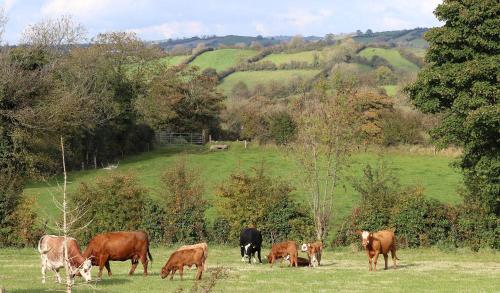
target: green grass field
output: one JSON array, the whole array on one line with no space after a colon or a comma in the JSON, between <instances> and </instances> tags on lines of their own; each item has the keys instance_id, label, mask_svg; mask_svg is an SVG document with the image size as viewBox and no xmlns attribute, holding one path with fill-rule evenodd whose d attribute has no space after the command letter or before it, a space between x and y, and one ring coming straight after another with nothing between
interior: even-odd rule
<instances>
[{"instance_id":1,"label":"green grass field","mask_svg":"<svg viewBox=\"0 0 500 293\"><path fill-rule=\"evenodd\" d=\"M178 65L180 64L190 56L187 55L180 55L176 56L170 56L164 57L160 59L160 62L169 65Z\"/></svg>"},{"instance_id":2,"label":"green grass field","mask_svg":"<svg viewBox=\"0 0 500 293\"><path fill-rule=\"evenodd\" d=\"M397 93L399 89L398 85L386 85L381 87L384 88L388 96L394 97Z\"/></svg>"},{"instance_id":3,"label":"green grass field","mask_svg":"<svg viewBox=\"0 0 500 293\"><path fill-rule=\"evenodd\" d=\"M299 77L308 80L312 78L319 73L319 70L277 70L275 71L252 71L236 72L230 75L223 80L219 87L224 93L230 93L235 84L241 81L245 82L249 89L253 89L258 83L265 85L272 81L278 81L284 83L290 82L293 79Z\"/></svg>"},{"instance_id":4,"label":"green grass field","mask_svg":"<svg viewBox=\"0 0 500 293\"><path fill-rule=\"evenodd\" d=\"M387 60L395 68L400 70L409 71L415 71L415 72L419 70L418 66L404 58L398 51L394 49L374 48L366 48L359 53L360 56L370 59L374 56L378 56L383 58Z\"/></svg>"},{"instance_id":5,"label":"green grass field","mask_svg":"<svg viewBox=\"0 0 500 293\"><path fill-rule=\"evenodd\" d=\"M318 57L322 55L317 52L318 51L302 51L304 52L290 53L279 53L271 54L262 59L261 61L270 61L277 65L291 62L292 61L302 62L306 62L310 64L313 63L314 58L314 54L318 54Z\"/></svg>"},{"instance_id":6,"label":"green grass field","mask_svg":"<svg viewBox=\"0 0 500 293\"><path fill-rule=\"evenodd\" d=\"M258 51L245 49L218 49L220 50L209 51L202 54L193 60L190 64L197 66L202 70L208 68L213 68L219 72L227 69L238 64L240 62L244 61L249 58L253 56L258 54Z\"/></svg>"},{"instance_id":7,"label":"green grass field","mask_svg":"<svg viewBox=\"0 0 500 293\"><path fill-rule=\"evenodd\" d=\"M101 170L94 170L73 172L69 174L68 192L75 192L80 182L93 182L97 176L106 176L113 172L129 172L135 174L142 185L148 189L150 195L154 198L158 198L161 189L160 178L163 172L176 160L183 157L192 165L201 170L201 175L206 187L205 198L210 201L214 196L215 189L233 172L237 170L250 170L264 160L272 175L291 182L297 189L292 193L298 201L305 201L306 196L301 182L303 177L291 154L287 154L275 146L261 147L250 144L249 149L244 149L242 143L233 143L228 151L222 152L209 152L207 147L198 147L192 146L163 148L136 156L120 161L118 169L111 171ZM461 201L456 190L460 186L461 178L460 174L449 166L453 158L439 155L422 155L399 152L385 153L384 160L393 168L404 184L418 184L424 187L426 196L448 203L455 204ZM31 183L24 191L25 195L36 196L41 217L53 217L57 212L52 201L53 196L59 197L60 193L57 184L62 179L57 178L44 182ZM337 225L348 214L359 199L359 195L352 189L350 182L346 181L345 188L339 188L336 198L334 220ZM374 163L382 156L374 152L355 154L349 172L349 176L361 176L363 169L367 162ZM209 221L214 218L215 210L209 209L206 216Z\"/></svg>"},{"instance_id":8,"label":"green grass field","mask_svg":"<svg viewBox=\"0 0 500 293\"><path fill-rule=\"evenodd\" d=\"M354 252L347 248L335 249L325 249L322 259L322 266L318 268L294 268L277 265L271 268L263 258L264 264L251 264L241 262L238 247L210 247L207 262L207 269L199 286L208 283L213 270L218 267L224 267L226 276L215 283L214 292L375 292L499 292L500 256L497 252L490 250L473 253L468 250L458 250L450 252L444 252L434 248L428 249L398 250L398 269L392 269L392 260L389 260L389 271L381 270L369 273L367 257L363 251ZM152 248L154 261L148 277L142 276L142 266L139 265L133 277L127 275L131 262L111 262L113 277L108 277L104 271L102 281L96 281L97 267L92 269L93 281L89 284L84 284L78 277L74 292L178 292L182 289L188 292L195 283L194 279L195 271L185 268L184 280L181 282L177 273L173 280L159 278L159 272L174 248ZM29 293L62 290L63 286L54 283L53 272L47 271L47 284L41 284L40 259L36 249L1 249L0 254L0 288L4 287L9 292ZM383 256L378 263L379 268L383 268ZM267 254L269 249L264 247L263 254ZM305 257L303 253L298 254Z\"/></svg>"}]
</instances>

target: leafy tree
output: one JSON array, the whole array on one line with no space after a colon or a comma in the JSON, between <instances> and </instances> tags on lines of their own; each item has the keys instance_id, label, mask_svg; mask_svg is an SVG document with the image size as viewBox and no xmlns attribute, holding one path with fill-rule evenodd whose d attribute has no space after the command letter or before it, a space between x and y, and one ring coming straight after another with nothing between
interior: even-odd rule
<instances>
[{"instance_id":1,"label":"leafy tree","mask_svg":"<svg viewBox=\"0 0 500 293\"><path fill-rule=\"evenodd\" d=\"M186 160L182 159L174 163L175 164L163 174L162 181L165 186L161 195L165 201L164 239L169 243L181 242L190 243L204 239L206 235L205 212L207 205L203 199L204 187L200 178L200 171L188 167Z\"/></svg>"},{"instance_id":2,"label":"leafy tree","mask_svg":"<svg viewBox=\"0 0 500 293\"><path fill-rule=\"evenodd\" d=\"M159 129L163 128L189 132L203 130L201 129L216 130L219 128L219 116L220 112L223 108L222 102L224 97L216 89L218 82L217 77L202 75L197 68L187 67L167 67L161 66L154 71L156 71L149 84L146 93L137 99L135 103L135 107L139 113L141 113L144 120L155 129Z\"/></svg>"},{"instance_id":3,"label":"leafy tree","mask_svg":"<svg viewBox=\"0 0 500 293\"><path fill-rule=\"evenodd\" d=\"M270 177L264 163L253 170L253 173L236 172L230 175L230 178L219 186L216 193L217 197L215 204L220 217L217 221L223 224L223 220L230 225L229 239L234 242L238 239L241 229L250 225L254 225L264 233L264 240L271 243L288 239L298 239L309 240L314 236L312 218L292 200L290 195L292 188L287 182ZM220 235L221 238L226 238Z\"/></svg>"},{"instance_id":4,"label":"leafy tree","mask_svg":"<svg viewBox=\"0 0 500 293\"><path fill-rule=\"evenodd\" d=\"M438 146L457 145L463 147L463 155L459 164L465 175L465 183L469 191L465 199L468 204L478 205L487 212L500 216L500 153L498 149L500 142L500 106L498 97L500 96L500 3L494 0L468 1L448 0L437 7L435 14L440 21L445 22L444 26L429 30L425 36L430 45L426 58L427 64L419 74L416 82L407 88L410 98L421 111L429 113L442 113L442 123L430 133Z\"/></svg>"}]
</instances>

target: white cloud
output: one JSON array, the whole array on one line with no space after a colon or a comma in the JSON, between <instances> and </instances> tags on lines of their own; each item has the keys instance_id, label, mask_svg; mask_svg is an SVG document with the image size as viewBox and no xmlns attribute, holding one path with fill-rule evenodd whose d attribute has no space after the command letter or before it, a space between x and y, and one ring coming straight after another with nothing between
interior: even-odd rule
<instances>
[{"instance_id":1,"label":"white cloud","mask_svg":"<svg viewBox=\"0 0 500 293\"><path fill-rule=\"evenodd\" d=\"M187 36L198 35L206 33L209 33L201 22L195 21L171 21L173 22L168 22L157 25L134 29L127 30L136 33L140 36L147 39L164 38L169 38Z\"/></svg>"},{"instance_id":2,"label":"white cloud","mask_svg":"<svg viewBox=\"0 0 500 293\"><path fill-rule=\"evenodd\" d=\"M260 35L266 36L270 35L270 32L268 28L261 22L254 22L253 25L256 32Z\"/></svg>"},{"instance_id":3,"label":"white cloud","mask_svg":"<svg viewBox=\"0 0 500 293\"><path fill-rule=\"evenodd\" d=\"M307 27L316 24L320 23L332 15L332 12L329 10L309 11L304 9L289 9L286 13L278 17L281 19L281 20L301 30L307 29Z\"/></svg>"},{"instance_id":4,"label":"white cloud","mask_svg":"<svg viewBox=\"0 0 500 293\"><path fill-rule=\"evenodd\" d=\"M135 1L129 0L57 0L48 0L41 8L42 15L51 17L66 14L72 15L82 20L90 20L99 18L108 13L116 13L116 11L133 5Z\"/></svg>"},{"instance_id":5,"label":"white cloud","mask_svg":"<svg viewBox=\"0 0 500 293\"><path fill-rule=\"evenodd\" d=\"M411 23L402 19L395 17L385 16L384 18L383 16L382 22L385 28L388 29L407 29L412 27Z\"/></svg>"},{"instance_id":6,"label":"white cloud","mask_svg":"<svg viewBox=\"0 0 500 293\"><path fill-rule=\"evenodd\" d=\"M8 13L15 4L16 4L17 0L6 0L1 2L0 3L0 8L1 10L2 6L6 13Z\"/></svg>"}]
</instances>

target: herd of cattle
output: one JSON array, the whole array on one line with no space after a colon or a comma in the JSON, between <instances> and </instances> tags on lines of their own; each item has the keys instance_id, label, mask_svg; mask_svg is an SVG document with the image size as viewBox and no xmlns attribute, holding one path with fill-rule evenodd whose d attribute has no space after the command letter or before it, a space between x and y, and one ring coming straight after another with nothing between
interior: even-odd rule
<instances>
[{"instance_id":1,"label":"herd of cattle","mask_svg":"<svg viewBox=\"0 0 500 293\"><path fill-rule=\"evenodd\" d=\"M91 281L91 266L99 266L98 278L102 278L102 271L105 266L109 276L112 275L109 261L124 261L131 260L132 265L128 275L133 274L139 262L143 265L145 277L148 273L148 262L153 260L149 248L149 239L147 233L140 231L124 231L99 234L91 239L83 253L75 239L68 237L66 242L67 248L67 256L70 265L69 269L71 278L82 276L86 282ZM173 252L163 267L160 274L163 279L170 275L170 280L178 270L181 281L183 277L183 270L185 266L191 267L195 265L197 269L196 280L200 280L205 269L205 264L208 254L208 245L204 243L185 245ZM320 266L323 247L323 242L303 243L300 250L307 253L308 258L302 258L298 256L298 249L295 241L286 241L279 243L273 244L271 250L267 256L268 263L272 266L277 260L288 261L292 267L306 266L315 267ZM388 255L390 251L396 269L396 244L394 232L389 230L385 230L372 233L367 231L356 231L362 237L362 244L366 251L369 259L369 270L375 270L379 253L384 256L386 270L388 266ZM45 276L47 268L55 272L57 282L62 282L58 271L64 267L65 252L64 247L64 237L60 236L46 235L39 240L38 249L41 257L42 271L42 283L45 283ZM242 261L251 263L252 258L257 263L256 254L260 264L261 262L262 233L254 227L242 229L240 236L240 246Z\"/></svg>"}]
</instances>

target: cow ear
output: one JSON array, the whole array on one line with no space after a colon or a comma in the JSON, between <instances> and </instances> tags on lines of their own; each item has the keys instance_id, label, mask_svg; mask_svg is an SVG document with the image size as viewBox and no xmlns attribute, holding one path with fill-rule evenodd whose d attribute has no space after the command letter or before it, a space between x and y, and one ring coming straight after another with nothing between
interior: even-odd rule
<instances>
[{"instance_id":1,"label":"cow ear","mask_svg":"<svg viewBox=\"0 0 500 293\"><path fill-rule=\"evenodd\" d=\"M361 230L357 230L356 229L355 234L360 235L362 235L362 231Z\"/></svg>"}]
</instances>

